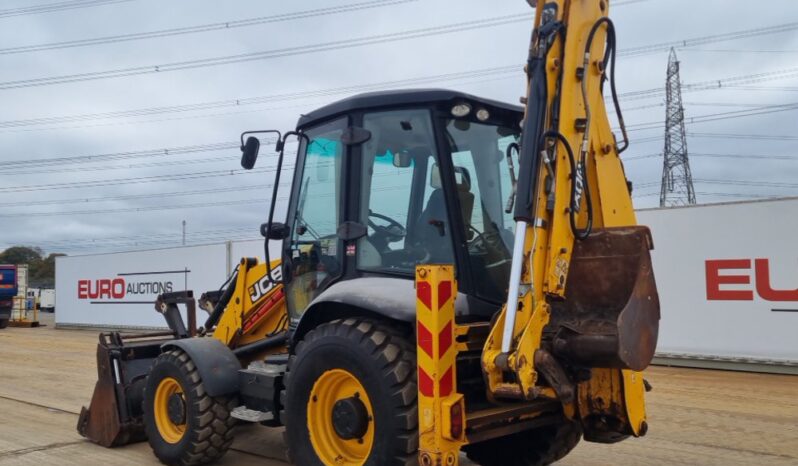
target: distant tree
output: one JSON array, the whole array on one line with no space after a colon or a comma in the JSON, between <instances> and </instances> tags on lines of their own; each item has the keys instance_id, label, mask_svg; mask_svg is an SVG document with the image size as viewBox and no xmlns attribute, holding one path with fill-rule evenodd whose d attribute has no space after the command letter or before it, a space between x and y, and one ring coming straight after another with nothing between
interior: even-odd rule
<instances>
[{"instance_id":1,"label":"distant tree","mask_svg":"<svg viewBox=\"0 0 798 466\"><path fill-rule=\"evenodd\" d=\"M52 288L55 284L55 258L65 254L52 253L45 257L42 249L37 247L15 246L0 252L0 263L5 264L27 264L29 272L29 286L39 288Z\"/></svg>"},{"instance_id":2,"label":"distant tree","mask_svg":"<svg viewBox=\"0 0 798 466\"><path fill-rule=\"evenodd\" d=\"M32 265L37 262L42 260L43 252L40 248L36 247L18 246L13 246L0 253L0 262L8 264L27 264Z\"/></svg>"}]
</instances>

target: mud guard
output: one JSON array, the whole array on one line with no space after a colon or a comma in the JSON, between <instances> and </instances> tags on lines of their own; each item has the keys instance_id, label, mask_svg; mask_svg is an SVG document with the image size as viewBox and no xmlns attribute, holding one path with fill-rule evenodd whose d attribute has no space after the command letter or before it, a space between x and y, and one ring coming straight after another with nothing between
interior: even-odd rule
<instances>
[{"instance_id":1,"label":"mud guard","mask_svg":"<svg viewBox=\"0 0 798 466\"><path fill-rule=\"evenodd\" d=\"M196 366L207 393L211 396L220 396L239 392L239 379L238 372L242 367L232 350L215 338L189 338L167 342L160 347L163 352L176 348L186 352Z\"/></svg>"}]
</instances>

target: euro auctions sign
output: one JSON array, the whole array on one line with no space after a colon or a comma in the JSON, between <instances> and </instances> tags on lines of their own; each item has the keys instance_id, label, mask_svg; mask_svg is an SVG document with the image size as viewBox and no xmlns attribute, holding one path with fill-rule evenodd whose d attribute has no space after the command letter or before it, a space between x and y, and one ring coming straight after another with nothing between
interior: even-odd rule
<instances>
[{"instance_id":1,"label":"euro auctions sign","mask_svg":"<svg viewBox=\"0 0 798 466\"><path fill-rule=\"evenodd\" d=\"M788 277L771 277L771 260L766 258L756 259L734 259L706 260L706 296L708 301L753 301L757 298L770 303L791 303L795 309L772 309L773 311L790 312L798 312L798 274L793 274ZM791 278L796 287L786 289L778 289L772 285L774 281L788 282Z\"/></svg>"},{"instance_id":2,"label":"euro auctions sign","mask_svg":"<svg viewBox=\"0 0 798 466\"><path fill-rule=\"evenodd\" d=\"M198 294L217 289L225 281L227 265L225 244L212 245L97 255L59 257L56 262L56 323L60 326L79 325L118 328L132 327L149 328L162 328L166 326L163 316L155 310L154 303L160 293L194 290Z\"/></svg>"},{"instance_id":3,"label":"euro auctions sign","mask_svg":"<svg viewBox=\"0 0 798 466\"><path fill-rule=\"evenodd\" d=\"M174 284L172 280L159 281L129 281L122 277L111 279L100 279L94 280L84 279L78 280L77 284L78 288L78 299L107 300L123 300L129 296L145 296L152 295L156 296L162 293L172 292L174 288ZM183 274L188 275L191 271L186 268L182 271L153 271L141 273L125 274L123 273L119 275L149 275L153 274L164 275L172 275Z\"/></svg>"}]
</instances>

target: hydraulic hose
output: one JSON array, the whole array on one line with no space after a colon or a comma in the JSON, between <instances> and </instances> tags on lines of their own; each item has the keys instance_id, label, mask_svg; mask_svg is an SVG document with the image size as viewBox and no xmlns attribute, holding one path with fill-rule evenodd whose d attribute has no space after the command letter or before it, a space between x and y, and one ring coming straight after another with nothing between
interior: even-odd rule
<instances>
[{"instance_id":1,"label":"hydraulic hose","mask_svg":"<svg viewBox=\"0 0 798 466\"><path fill-rule=\"evenodd\" d=\"M570 226L574 235L577 240L586 240L592 231L593 209L590 192L587 186L587 174L584 164L577 165L574 153L567 139L560 132L551 129L542 135L543 140L551 138L556 139L563 144L568 155L572 175L569 208L569 218ZM579 229L576 223L576 214L578 210L576 205L577 191L577 184L576 182L577 170L580 171L585 184L585 199L587 211L587 226L583 229Z\"/></svg>"},{"instance_id":2,"label":"hydraulic hose","mask_svg":"<svg viewBox=\"0 0 798 466\"><path fill-rule=\"evenodd\" d=\"M619 123L623 139L623 144L616 147L619 154L625 151L629 145L629 140L616 88L615 72L615 68L617 52L617 42L614 24L608 17L602 17L594 23L588 36L585 49L585 56L588 54L595 36L598 30L602 25L606 25L607 33L607 40L602 69L607 70L609 64L609 79L611 92L611 96ZM606 79L605 75L602 79Z\"/></svg>"}]
</instances>

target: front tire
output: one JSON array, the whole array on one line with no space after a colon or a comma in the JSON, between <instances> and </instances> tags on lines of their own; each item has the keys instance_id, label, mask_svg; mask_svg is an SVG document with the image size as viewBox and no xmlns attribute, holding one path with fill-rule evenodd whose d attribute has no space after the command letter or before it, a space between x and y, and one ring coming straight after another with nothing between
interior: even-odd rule
<instances>
[{"instance_id":1,"label":"front tire","mask_svg":"<svg viewBox=\"0 0 798 466\"><path fill-rule=\"evenodd\" d=\"M582 435L582 429L580 423L565 420L560 423L536 429L521 432L475 444L465 446L464 449L469 459L482 466L542 466L551 464L565 457L580 442Z\"/></svg>"},{"instance_id":2,"label":"front tire","mask_svg":"<svg viewBox=\"0 0 798 466\"><path fill-rule=\"evenodd\" d=\"M290 457L294 464L305 466L400 466L417 464L418 435L416 358L415 348L407 334L396 327L382 322L359 318L349 318L320 325L312 331L297 345L296 354L290 359L286 382L285 423Z\"/></svg>"},{"instance_id":3,"label":"front tire","mask_svg":"<svg viewBox=\"0 0 798 466\"><path fill-rule=\"evenodd\" d=\"M143 419L148 442L157 458L164 464L180 466L191 466L209 463L219 459L226 453L232 443L236 421L229 413L236 405L235 397L208 397L195 365L186 353L178 349L173 349L158 356L146 379L144 394Z\"/></svg>"},{"instance_id":4,"label":"front tire","mask_svg":"<svg viewBox=\"0 0 798 466\"><path fill-rule=\"evenodd\" d=\"M8 327L9 323L9 320L7 319L0 319L0 329L4 329Z\"/></svg>"}]
</instances>

